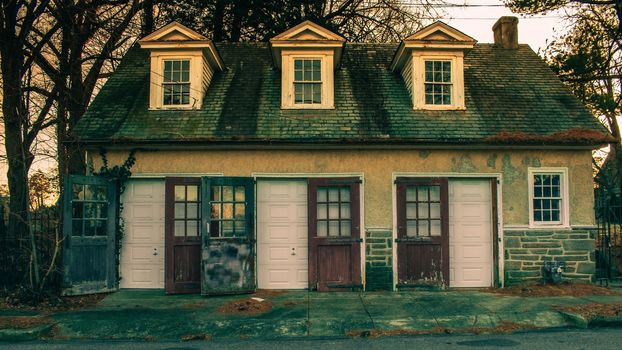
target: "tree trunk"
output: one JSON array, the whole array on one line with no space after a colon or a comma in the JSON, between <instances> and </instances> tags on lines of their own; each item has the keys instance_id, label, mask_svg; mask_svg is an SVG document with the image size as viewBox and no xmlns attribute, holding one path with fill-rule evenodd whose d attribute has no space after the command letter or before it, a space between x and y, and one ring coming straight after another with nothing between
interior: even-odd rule
<instances>
[{"instance_id":1,"label":"tree trunk","mask_svg":"<svg viewBox=\"0 0 622 350\"><path fill-rule=\"evenodd\" d=\"M141 32L142 32L142 36L146 36L154 31L154 18L153 14L154 6L154 0L144 0L143 18Z\"/></svg>"},{"instance_id":2,"label":"tree trunk","mask_svg":"<svg viewBox=\"0 0 622 350\"><path fill-rule=\"evenodd\" d=\"M223 32L224 10L224 0L215 0L215 7L213 19L213 41L218 42L223 41Z\"/></svg>"}]
</instances>

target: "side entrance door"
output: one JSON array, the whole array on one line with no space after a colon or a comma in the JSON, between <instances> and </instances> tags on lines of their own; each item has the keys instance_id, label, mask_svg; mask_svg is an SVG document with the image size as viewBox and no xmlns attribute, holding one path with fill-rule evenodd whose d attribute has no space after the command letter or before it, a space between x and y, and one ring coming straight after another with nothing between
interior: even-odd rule
<instances>
[{"instance_id":1,"label":"side entrance door","mask_svg":"<svg viewBox=\"0 0 622 350\"><path fill-rule=\"evenodd\" d=\"M115 256L117 192L116 183L105 178L93 176L67 176L65 180L63 223L64 248L63 253L63 295L76 295L106 292L116 290L118 285L116 260Z\"/></svg>"},{"instance_id":2,"label":"side entrance door","mask_svg":"<svg viewBox=\"0 0 622 350\"><path fill-rule=\"evenodd\" d=\"M200 289L200 263L201 243L200 234L201 212L201 178L166 178L165 191L165 291L169 294L198 293Z\"/></svg>"},{"instance_id":3,"label":"side entrance door","mask_svg":"<svg viewBox=\"0 0 622 350\"><path fill-rule=\"evenodd\" d=\"M238 177L205 177L202 181L203 205L201 266L201 294L208 295L247 293L253 292L256 288L255 267L254 208L254 182L252 178Z\"/></svg>"},{"instance_id":4,"label":"side entrance door","mask_svg":"<svg viewBox=\"0 0 622 350\"><path fill-rule=\"evenodd\" d=\"M309 250L309 288L321 291L356 289L362 288L361 269L360 206L360 180L356 178L318 178L309 180L308 184Z\"/></svg>"},{"instance_id":5,"label":"side entrance door","mask_svg":"<svg viewBox=\"0 0 622 350\"><path fill-rule=\"evenodd\" d=\"M429 286L445 287L449 285L449 224L448 201L448 182L446 178L430 178L426 179L398 178L396 182L397 196L397 232L398 288Z\"/></svg>"}]
</instances>

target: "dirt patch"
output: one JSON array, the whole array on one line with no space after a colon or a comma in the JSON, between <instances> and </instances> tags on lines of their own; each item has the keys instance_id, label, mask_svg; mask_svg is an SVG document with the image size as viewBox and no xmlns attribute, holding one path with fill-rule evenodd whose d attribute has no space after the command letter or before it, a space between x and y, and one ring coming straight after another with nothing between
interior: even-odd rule
<instances>
[{"instance_id":1,"label":"dirt patch","mask_svg":"<svg viewBox=\"0 0 622 350\"><path fill-rule=\"evenodd\" d=\"M29 329L38 327L39 326L51 324L51 320L47 319L48 318L19 316L20 317L0 317L0 329Z\"/></svg>"},{"instance_id":2,"label":"dirt patch","mask_svg":"<svg viewBox=\"0 0 622 350\"><path fill-rule=\"evenodd\" d=\"M516 323L512 322L502 321L495 327L470 327L458 330L461 333L486 334L499 333L511 333L522 330L534 330L539 328L529 324Z\"/></svg>"},{"instance_id":3,"label":"dirt patch","mask_svg":"<svg viewBox=\"0 0 622 350\"><path fill-rule=\"evenodd\" d=\"M622 304L604 304L593 303L589 304L583 304L579 305L565 306L557 308L560 311L577 314L588 320L592 320L599 317L618 317L622 316Z\"/></svg>"},{"instance_id":4,"label":"dirt patch","mask_svg":"<svg viewBox=\"0 0 622 350\"><path fill-rule=\"evenodd\" d=\"M45 313L57 311L69 311L93 307L110 293L104 293L79 296L69 296L47 295L36 298L25 296L23 292L17 291L12 292L6 292L1 295L2 301L0 305L1 308L18 310L36 310Z\"/></svg>"},{"instance_id":5,"label":"dirt patch","mask_svg":"<svg viewBox=\"0 0 622 350\"><path fill-rule=\"evenodd\" d=\"M189 335L185 335L181 337L182 342L183 341L187 341L202 340L207 341L212 339L210 335L206 334L191 334Z\"/></svg>"},{"instance_id":6,"label":"dirt patch","mask_svg":"<svg viewBox=\"0 0 622 350\"><path fill-rule=\"evenodd\" d=\"M568 296L572 296L577 297L589 295L622 295L620 293L610 289L591 284L581 283L577 283L573 284L547 285L544 286L540 285L515 286L504 288L490 288L482 289L481 291L500 295L511 296L534 297L545 297Z\"/></svg>"},{"instance_id":7,"label":"dirt patch","mask_svg":"<svg viewBox=\"0 0 622 350\"><path fill-rule=\"evenodd\" d=\"M252 298L243 299L232 301L226 303L222 306L217 309L217 311L223 314L232 315L256 315L265 313L271 311L272 307L272 302L268 300L264 299L263 301L256 300Z\"/></svg>"}]
</instances>

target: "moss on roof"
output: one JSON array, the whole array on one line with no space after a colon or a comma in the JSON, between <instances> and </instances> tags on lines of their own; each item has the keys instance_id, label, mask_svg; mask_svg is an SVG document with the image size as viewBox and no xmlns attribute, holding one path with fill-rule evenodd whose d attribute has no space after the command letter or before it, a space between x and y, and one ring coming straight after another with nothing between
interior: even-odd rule
<instances>
[{"instance_id":1,"label":"moss on roof","mask_svg":"<svg viewBox=\"0 0 622 350\"><path fill-rule=\"evenodd\" d=\"M149 52L135 46L128 52L116 72L107 82L73 131L84 143L105 142L123 142L132 143L165 142L344 143L406 143L579 144L596 145L611 141L609 134L580 102L564 86L540 58L525 44L514 50L498 48L490 44L477 44L466 56L464 61L465 95L466 111L415 111L401 75L387 70L397 45L346 43L341 67L335 71L335 108L331 110L280 110L281 73L273 68L269 46L264 43L218 43L217 47L227 66L226 70L216 74L205 96L200 110L149 110Z\"/></svg>"}]
</instances>

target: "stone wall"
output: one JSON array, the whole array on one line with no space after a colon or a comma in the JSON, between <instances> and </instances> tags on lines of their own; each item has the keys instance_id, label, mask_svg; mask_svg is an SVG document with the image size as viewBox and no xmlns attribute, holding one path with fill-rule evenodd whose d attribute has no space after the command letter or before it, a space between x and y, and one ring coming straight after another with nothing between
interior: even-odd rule
<instances>
[{"instance_id":1,"label":"stone wall","mask_svg":"<svg viewBox=\"0 0 622 350\"><path fill-rule=\"evenodd\" d=\"M366 291L383 290L392 290L393 279L392 264L392 233L390 229L368 229L366 232L365 251L366 257L366 267L365 271L366 281Z\"/></svg>"},{"instance_id":2,"label":"stone wall","mask_svg":"<svg viewBox=\"0 0 622 350\"><path fill-rule=\"evenodd\" d=\"M507 286L519 283L541 281L542 277L542 268L545 261L566 261L566 268L563 273L563 277L588 281L592 280L595 270L594 250L595 246L593 232L588 230L567 230L563 231L547 230L528 230L524 231L504 231L505 282Z\"/></svg>"}]
</instances>

